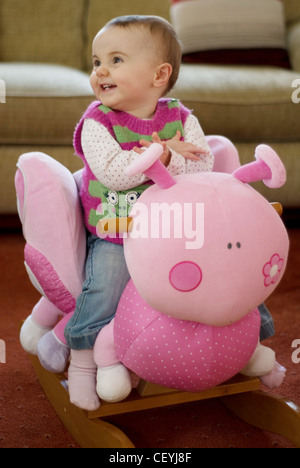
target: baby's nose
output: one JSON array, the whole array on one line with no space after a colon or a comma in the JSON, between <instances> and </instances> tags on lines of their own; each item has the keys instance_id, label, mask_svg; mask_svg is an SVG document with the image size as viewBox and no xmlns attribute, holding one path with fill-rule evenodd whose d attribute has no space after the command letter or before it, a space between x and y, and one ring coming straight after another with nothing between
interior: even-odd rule
<instances>
[{"instance_id":1,"label":"baby's nose","mask_svg":"<svg viewBox=\"0 0 300 468\"><path fill-rule=\"evenodd\" d=\"M107 68L107 67L103 66L105 65L100 65L97 70L96 74L98 75L96 76L108 76L109 72Z\"/></svg>"}]
</instances>

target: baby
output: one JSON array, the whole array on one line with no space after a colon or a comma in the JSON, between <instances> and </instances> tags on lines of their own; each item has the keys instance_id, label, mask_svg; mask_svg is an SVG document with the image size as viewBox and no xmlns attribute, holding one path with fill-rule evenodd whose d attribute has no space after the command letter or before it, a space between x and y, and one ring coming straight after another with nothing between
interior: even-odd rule
<instances>
[{"instance_id":1,"label":"baby","mask_svg":"<svg viewBox=\"0 0 300 468\"><path fill-rule=\"evenodd\" d=\"M163 97L171 90L177 79L181 61L181 46L171 25L163 18L152 16L127 16L113 19L96 35L93 44L93 68L90 80L97 101L92 103L85 112L75 131L74 144L77 155L83 159L84 165L82 184L80 195L85 215L85 224L89 232L85 282L81 294L78 298L75 312L65 330L66 340L71 349L71 360L69 370L69 389L71 402L84 409L93 410L99 408L99 399L96 390L96 376L97 370L93 357L93 347L99 331L114 318L120 297L130 278L124 257L122 237L117 235L98 238L95 226L102 217L128 216L129 209L142 192L149 187L149 182L143 174L130 178L125 175L125 170L153 141L162 143L164 150L160 159L172 175L204 171L212 171L214 160L197 119L177 100Z\"/></svg>"}]
</instances>

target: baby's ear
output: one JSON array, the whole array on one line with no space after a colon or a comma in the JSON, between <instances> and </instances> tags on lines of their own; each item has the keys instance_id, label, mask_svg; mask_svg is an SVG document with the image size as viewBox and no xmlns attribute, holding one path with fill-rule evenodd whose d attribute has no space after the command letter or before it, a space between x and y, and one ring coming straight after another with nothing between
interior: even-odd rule
<instances>
[{"instance_id":1,"label":"baby's ear","mask_svg":"<svg viewBox=\"0 0 300 468\"><path fill-rule=\"evenodd\" d=\"M155 87L159 87L166 86L169 80L172 73L172 68L171 64L167 63L163 63L157 67L154 78L154 85Z\"/></svg>"}]
</instances>

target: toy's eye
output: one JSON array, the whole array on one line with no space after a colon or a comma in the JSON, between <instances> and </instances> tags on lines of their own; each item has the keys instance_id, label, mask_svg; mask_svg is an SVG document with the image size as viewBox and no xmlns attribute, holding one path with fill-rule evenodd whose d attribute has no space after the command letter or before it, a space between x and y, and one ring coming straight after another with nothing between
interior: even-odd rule
<instances>
[{"instance_id":1,"label":"toy's eye","mask_svg":"<svg viewBox=\"0 0 300 468\"><path fill-rule=\"evenodd\" d=\"M134 191L127 193L125 197L126 201L128 205L134 205L137 200L139 197L139 193Z\"/></svg>"},{"instance_id":2,"label":"toy's eye","mask_svg":"<svg viewBox=\"0 0 300 468\"><path fill-rule=\"evenodd\" d=\"M106 198L107 196L108 203L110 203L112 205L116 205L118 202L118 196L117 192L116 192L112 190L110 190L107 195Z\"/></svg>"}]
</instances>

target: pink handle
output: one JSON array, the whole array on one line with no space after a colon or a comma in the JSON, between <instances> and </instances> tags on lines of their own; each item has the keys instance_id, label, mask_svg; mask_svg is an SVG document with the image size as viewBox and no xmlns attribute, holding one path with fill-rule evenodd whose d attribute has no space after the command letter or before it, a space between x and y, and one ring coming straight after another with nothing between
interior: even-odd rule
<instances>
[{"instance_id":1,"label":"pink handle","mask_svg":"<svg viewBox=\"0 0 300 468\"><path fill-rule=\"evenodd\" d=\"M152 143L150 147L146 149L144 153L139 156L126 170L126 175L130 177L134 176L138 174L143 173L161 188L166 189L172 186L176 183L174 179L170 174L167 169L162 163L159 159L163 151L163 146L158 143Z\"/></svg>"},{"instance_id":2,"label":"pink handle","mask_svg":"<svg viewBox=\"0 0 300 468\"><path fill-rule=\"evenodd\" d=\"M272 173L270 169L267 164L262 161L258 160L240 167L232 174L241 181L245 183L257 181L267 179L271 179Z\"/></svg>"},{"instance_id":3,"label":"pink handle","mask_svg":"<svg viewBox=\"0 0 300 468\"><path fill-rule=\"evenodd\" d=\"M132 177L138 174L143 173L153 165L160 157L163 152L163 146L158 143L152 143L150 147L148 148L132 163L129 166L125 171L127 176Z\"/></svg>"},{"instance_id":4,"label":"pink handle","mask_svg":"<svg viewBox=\"0 0 300 468\"><path fill-rule=\"evenodd\" d=\"M254 182L262 179L265 185L270 188L278 188L285 184L286 178L286 173L284 165L275 151L267 145L262 145L257 146L255 153L256 161L242 166L233 172L234 177L246 183Z\"/></svg>"}]
</instances>

